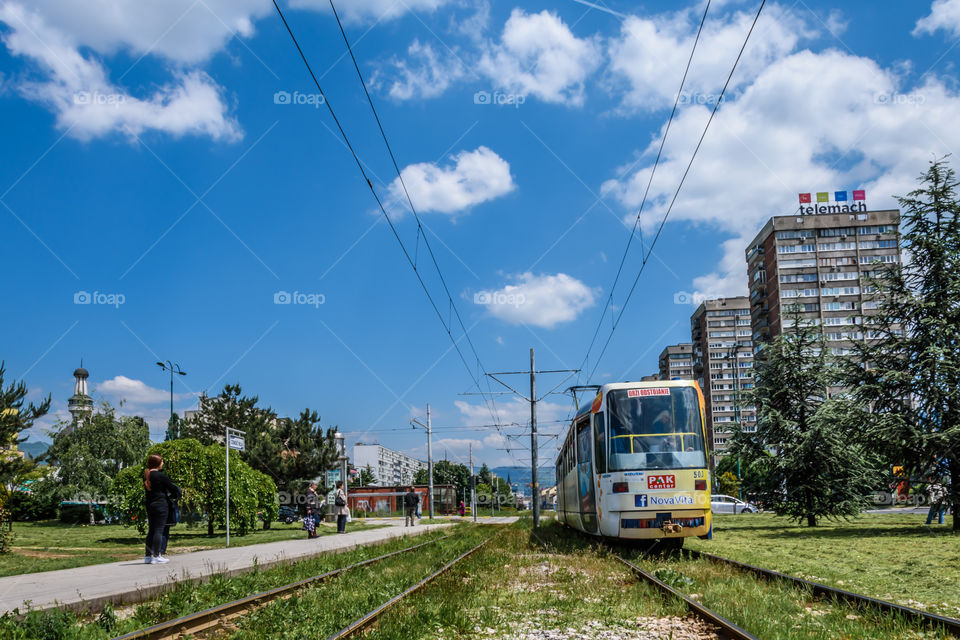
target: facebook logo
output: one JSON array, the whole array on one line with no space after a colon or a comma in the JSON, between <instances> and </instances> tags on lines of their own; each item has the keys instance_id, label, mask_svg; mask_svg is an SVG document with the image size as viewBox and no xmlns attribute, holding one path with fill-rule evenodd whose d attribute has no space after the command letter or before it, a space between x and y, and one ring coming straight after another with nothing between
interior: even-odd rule
<instances>
[{"instance_id":1,"label":"facebook logo","mask_svg":"<svg viewBox=\"0 0 960 640\"><path fill-rule=\"evenodd\" d=\"M644 508L648 506L648 496L644 494L636 494L635 497L635 506L639 508Z\"/></svg>"}]
</instances>

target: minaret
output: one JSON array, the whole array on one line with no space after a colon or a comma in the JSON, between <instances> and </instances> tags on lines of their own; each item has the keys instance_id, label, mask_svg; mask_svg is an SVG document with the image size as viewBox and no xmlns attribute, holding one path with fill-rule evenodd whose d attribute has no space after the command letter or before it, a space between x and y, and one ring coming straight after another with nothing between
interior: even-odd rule
<instances>
[{"instance_id":1,"label":"minaret","mask_svg":"<svg viewBox=\"0 0 960 640\"><path fill-rule=\"evenodd\" d=\"M68 410L72 414L75 424L86 418L93 412L93 399L88 395L87 386L87 379L90 373L83 367L81 361L81 366L74 371L75 383L75 389L74 394L68 401Z\"/></svg>"}]
</instances>

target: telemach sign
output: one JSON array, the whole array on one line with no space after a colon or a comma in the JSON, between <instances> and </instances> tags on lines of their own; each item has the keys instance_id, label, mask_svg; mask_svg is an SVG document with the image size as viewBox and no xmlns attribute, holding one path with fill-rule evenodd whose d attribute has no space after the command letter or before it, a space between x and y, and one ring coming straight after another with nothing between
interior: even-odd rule
<instances>
[{"instance_id":1,"label":"telemach sign","mask_svg":"<svg viewBox=\"0 0 960 640\"><path fill-rule=\"evenodd\" d=\"M841 213L853 213L866 212L865 195L865 190L853 190L852 195L852 204L848 199L849 191L821 192L815 192L816 204L813 203L814 193L799 193L799 199L800 204L799 211L802 215L811 215Z\"/></svg>"}]
</instances>

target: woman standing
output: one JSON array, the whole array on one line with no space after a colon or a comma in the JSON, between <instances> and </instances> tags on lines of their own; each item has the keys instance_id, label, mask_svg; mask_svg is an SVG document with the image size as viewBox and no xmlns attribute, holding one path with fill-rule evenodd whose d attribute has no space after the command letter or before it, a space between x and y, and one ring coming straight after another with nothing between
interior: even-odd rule
<instances>
[{"instance_id":1,"label":"woman standing","mask_svg":"<svg viewBox=\"0 0 960 640\"><path fill-rule=\"evenodd\" d=\"M346 533L345 529L347 518L349 511L347 504L346 494L343 489L343 481L341 480L336 482L335 505L337 517L337 533Z\"/></svg>"},{"instance_id":2,"label":"woman standing","mask_svg":"<svg viewBox=\"0 0 960 640\"><path fill-rule=\"evenodd\" d=\"M162 554L166 547L164 536L168 524L169 508L169 498L180 500L181 490L162 472L163 464L163 458L155 453L148 456L146 468L144 472L145 503L147 508L148 528L146 543L146 551L144 560L146 564L160 564L169 562Z\"/></svg>"}]
</instances>

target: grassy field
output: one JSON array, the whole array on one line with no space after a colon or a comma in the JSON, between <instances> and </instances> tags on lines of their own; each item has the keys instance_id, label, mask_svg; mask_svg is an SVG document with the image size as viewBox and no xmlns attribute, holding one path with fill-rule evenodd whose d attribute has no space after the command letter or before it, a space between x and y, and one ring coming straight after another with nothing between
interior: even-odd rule
<instances>
[{"instance_id":1,"label":"grassy field","mask_svg":"<svg viewBox=\"0 0 960 640\"><path fill-rule=\"evenodd\" d=\"M0 638L14 640L104 640L207 608L297 581L370 558L433 540L444 538L448 531L432 531L411 539L397 539L312 558L263 570L256 570L229 578L215 576L207 582L196 584L181 584L154 600L116 610L112 608L89 615L78 615L68 611L52 610L41 612L28 612L22 621L10 615L0 616ZM446 556L455 547L470 542L451 537L448 542L439 542L395 559L374 565L381 572L391 572L409 581L419 576L409 567L426 563L438 553L444 554L443 545L447 545ZM358 589L363 588L375 593L374 582L368 576L357 582L361 575L358 571L347 580ZM336 589L343 590L343 583L335 581L323 587L326 596ZM278 620L286 624L294 620L281 613ZM275 639L275 634L265 632L257 637ZM301 637L316 637L310 633ZM361 608L369 603L358 603Z\"/></svg>"},{"instance_id":2,"label":"grassy field","mask_svg":"<svg viewBox=\"0 0 960 640\"><path fill-rule=\"evenodd\" d=\"M771 514L715 515L713 541L688 539L688 547L856 592L953 617L960 617L960 542L960 536L953 534L947 526L924 526L925 516L914 514L868 514L846 521L826 522L815 528L800 526Z\"/></svg>"},{"instance_id":3,"label":"grassy field","mask_svg":"<svg viewBox=\"0 0 960 640\"><path fill-rule=\"evenodd\" d=\"M56 521L16 522L13 527L15 537L11 553L0 555L0 576L64 569L102 563L128 560L143 557L145 539L135 528L118 525L66 525ZM167 555L225 547L225 531L217 531L214 537L207 537L205 527L189 527L178 525L172 528ZM231 535L231 547L302 538L307 537L299 522L289 525L273 523L271 529L252 531L245 536ZM348 531L378 528L378 525L353 522L348 525ZM323 523L318 531L322 536L336 532L335 524Z\"/></svg>"}]
</instances>

